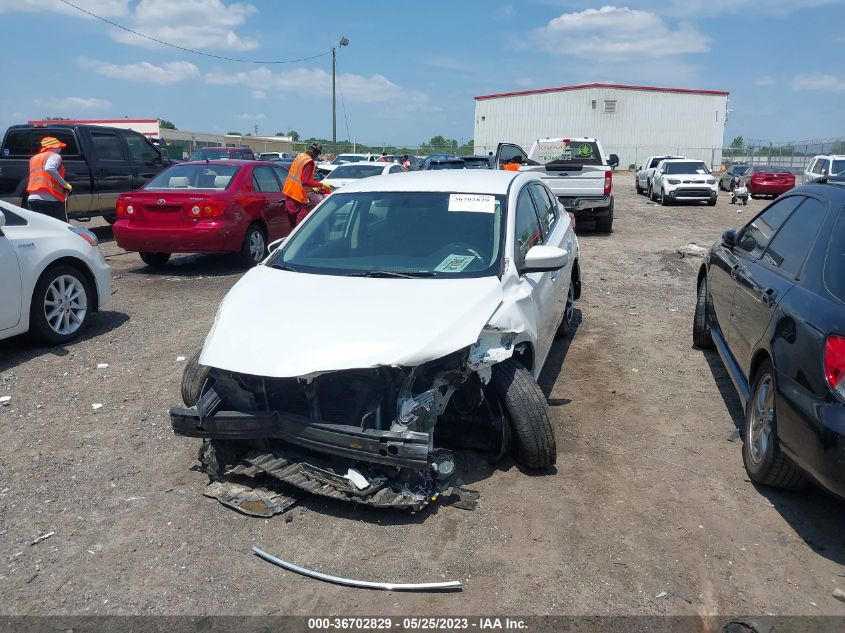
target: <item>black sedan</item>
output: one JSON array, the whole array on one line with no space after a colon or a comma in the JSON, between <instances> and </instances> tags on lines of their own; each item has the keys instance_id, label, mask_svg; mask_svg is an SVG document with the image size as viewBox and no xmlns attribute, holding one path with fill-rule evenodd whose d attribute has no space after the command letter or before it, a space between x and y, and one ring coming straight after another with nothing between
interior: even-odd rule
<instances>
[{"instance_id":1,"label":"black sedan","mask_svg":"<svg viewBox=\"0 0 845 633\"><path fill-rule=\"evenodd\" d=\"M693 327L693 341L700 348L717 348L745 407L743 460L750 479L760 484L796 490L811 478L836 495L845 498L845 178L834 178L788 191L737 232L729 229L709 251L698 274L698 294Z\"/></svg>"},{"instance_id":2,"label":"black sedan","mask_svg":"<svg viewBox=\"0 0 845 633\"><path fill-rule=\"evenodd\" d=\"M743 164L736 164L730 166L721 176L718 183L720 189L726 191L732 191L738 182L740 177L749 169L749 165Z\"/></svg>"}]
</instances>

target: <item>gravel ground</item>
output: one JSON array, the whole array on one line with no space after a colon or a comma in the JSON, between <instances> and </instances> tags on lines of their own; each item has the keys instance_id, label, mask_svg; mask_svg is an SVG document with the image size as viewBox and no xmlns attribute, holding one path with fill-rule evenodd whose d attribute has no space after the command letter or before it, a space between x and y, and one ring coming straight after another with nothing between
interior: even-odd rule
<instances>
[{"instance_id":1,"label":"gravel ground","mask_svg":"<svg viewBox=\"0 0 845 633\"><path fill-rule=\"evenodd\" d=\"M379 511L307 496L294 511L292 522L244 517L201 495L207 478L193 467L199 440L174 438L165 411L178 400L182 362L200 346L222 297L243 272L228 258L203 256L177 257L163 272L154 272L115 245L107 225L96 228L114 273L117 292L82 340L61 349L40 348L24 337L0 342L0 395L12 396L0 412L0 608L3 614L492 614L845 614L831 591L845 585L845 504L813 488L795 494L753 487L741 466L741 442L732 436L743 413L717 356L691 348L691 325L698 258L680 258L675 249L691 242L709 246L726 227L741 225L766 203L733 208L722 195L717 206L658 207L632 191L633 176L622 172L616 178L616 223L613 235L581 233L584 289L575 337L556 344L540 381L550 400L559 451L556 473L531 477L508 460L494 468L475 468L480 503L474 512L438 506L417 514ZM252 543L282 558L338 575L385 581L463 580L463 593L438 595L376 593L321 584L274 567L250 554ZM279 337L292 331L280 316Z\"/></svg>"}]
</instances>

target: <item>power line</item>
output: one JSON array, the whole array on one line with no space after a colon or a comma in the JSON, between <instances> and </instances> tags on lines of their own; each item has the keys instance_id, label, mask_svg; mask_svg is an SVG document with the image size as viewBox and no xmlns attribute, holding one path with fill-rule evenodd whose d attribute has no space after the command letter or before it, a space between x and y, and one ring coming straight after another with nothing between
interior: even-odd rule
<instances>
[{"instance_id":1,"label":"power line","mask_svg":"<svg viewBox=\"0 0 845 633\"><path fill-rule=\"evenodd\" d=\"M228 57L195 50L167 42L136 31L95 14L72 3L67 0L60 0L61 2L83 13L119 29L162 45L194 54L221 60L233 62L270 65L275 64L285 64L303 62L319 58L330 54L331 50L317 55L298 59L275 61L249 60Z\"/></svg>"}]
</instances>

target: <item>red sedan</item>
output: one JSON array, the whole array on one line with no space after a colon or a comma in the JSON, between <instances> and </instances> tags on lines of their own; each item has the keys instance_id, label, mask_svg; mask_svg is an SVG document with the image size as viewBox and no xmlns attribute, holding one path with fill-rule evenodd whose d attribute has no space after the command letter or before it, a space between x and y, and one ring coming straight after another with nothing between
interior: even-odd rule
<instances>
[{"instance_id":1,"label":"red sedan","mask_svg":"<svg viewBox=\"0 0 845 633\"><path fill-rule=\"evenodd\" d=\"M795 187L795 177L788 168L765 165L752 165L740 178L739 185L747 187L751 197L766 195L776 197Z\"/></svg>"},{"instance_id":2,"label":"red sedan","mask_svg":"<svg viewBox=\"0 0 845 633\"><path fill-rule=\"evenodd\" d=\"M177 164L161 172L138 190L120 195L116 204L117 222L112 226L117 244L126 250L139 252L142 260L149 266L163 266L173 253L238 253L245 266L254 266L265 257L268 243L287 235L291 230L281 191L287 172L282 165L263 161L217 160Z\"/></svg>"}]
</instances>

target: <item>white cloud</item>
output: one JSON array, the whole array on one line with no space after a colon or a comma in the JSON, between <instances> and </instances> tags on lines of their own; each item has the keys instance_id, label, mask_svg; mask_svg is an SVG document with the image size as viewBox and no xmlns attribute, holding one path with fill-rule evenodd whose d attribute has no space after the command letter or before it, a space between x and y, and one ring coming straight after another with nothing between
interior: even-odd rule
<instances>
[{"instance_id":1,"label":"white cloud","mask_svg":"<svg viewBox=\"0 0 845 633\"><path fill-rule=\"evenodd\" d=\"M664 58L668 56L692 53L702 53L710 50L708 38L691 25L681 24L673 31L658 14L626 7L605 6L598 9L591 9L563 14L553 19L545 26L533 30L531 43L548 52L596 60L622 61L637 58Z\"/></svg>"},{"instance_id":2,"label":"white cloud","mask_svg":"<svg viewBox=\"0 0 845 633\"><path fill-rule=\"evenodd\" d=\"M261 100L266 99L267 95L263 90L253 90L251 93L252 98L256 100Z\"/></svg>"},{"instance_id":3,"label":"white cloud","mask_svg":"<svg viewBox=\"0 0 845 633\"><path fill-rule=\"evenodd\" d=\"M160 85L175 84L199 76L199 68L190 62L182 61L167 62L161 65L157 65L144 61L124 65L114 64L102 61L84 58L79 58L79 64L107 77L140 83L147 83Z\"/></svg>"},{"instance_id":4,"label":"white cloud","mask_svg":"<svg viewBox=\"0 0 845 633\"><path fill-rule=\"evenodd\" d=\"M84 13L58 0L0 0L0 13L9 12L53 12L77 16L83 18L94 19ZM73 4L92 13L104 17L114 17L125 16L128 12L129 0L74 0Z\"/></svg>"},{"instance_id":5,"label":"white cloud","mask_svg":"<svg viewBox=\"0 0 845 633\"><path fill-rule=\"evenodd\" d=\"M829 74L804 74L795 76L791 82L791 86L793 90L802 91L810 90L815 91L840 92L845 92L845 76L841 76Z\"/></svg>"},{"instance_id":6,"label":"white cloud","mask_svg":"<svg viewBox=\"0 0 845 633\"><path fill-rule=\"evenodd\" d=\"M754 84L758 86L768 86L775 85L776 81L772 77L768 76L764 76L754 81Z\"/></svg>"},{"instance_id":7,"label":"white cloud","mask_svg":"<svg viewBox=\"0 0 845 633\"><path fill-rule=\"evenodd\" d=\"M51 115L57 115L64 111L69 112L85 110L102 110L110 108L112 104L107 100L96 98L86 98L73 96L60 98L56 97L52 97L40 99L36 99L34 103L41 108L52 110Z\"/></svg>"},{"instance_id":8,"label":"white cloud","mask_svg":"<svg viewBox=\"0 0 845 633\"><path fill-rule=\"evenodd\" d=\"M234 118L239 120L246 121L258 121L266 119L265 114L261 113L253 113L245 112L235 116Z\"/></svg>"},{"instance_id":9,"label":"white cloud","mask_svg":"<svg viewBox=\"0 0 845 633\"><path fill-rule=\"evenodd\" d=\"M305 93L322 97L331 96L331 74L321 69L313 69L299 68L275 73L263 66L253 70L228 73L218 70L206 74L206 82L212 85L244 86L258 91L271 90L283 96L285 92L298 95ZM406 89L392 82L383 75L375 74L369 77L349 73L338 75L339 90L347 102L376 103L389 104L417 110L432 110L428 96L419 91Z\"/></svg>"},{"instance_id":10,"label":"white cloud","mask_svg":"<svg viewBox=\"0 0 845 633\"><path fill-rule=\"evenodd\" d=\"M233 29L242 25L246 19L258 12L254 5L235 2L227 4L221 0L140 0L134 10L127 26L135 30L158 39L185 47L206 50L228 50L243 51L256 49L260 44L254 39L241 37ZM126 44L154 48L160 45L122 30L112 29L109 35L115 40Z\"/></svg>"}]
</instances>

